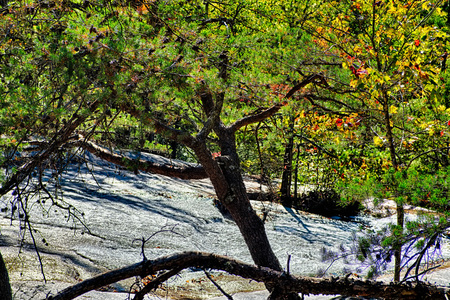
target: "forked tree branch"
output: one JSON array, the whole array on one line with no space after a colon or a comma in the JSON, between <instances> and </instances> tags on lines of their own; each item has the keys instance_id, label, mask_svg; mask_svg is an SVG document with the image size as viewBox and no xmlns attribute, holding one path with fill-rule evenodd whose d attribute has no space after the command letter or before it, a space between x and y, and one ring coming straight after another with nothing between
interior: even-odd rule
<instances>
[{"instance_id":1,"label":"forked tree branch","mask_svg":"<svg viewBox=\"0 0 450 300\"><path fill-rule=\"evenodd\" d=\"M260 267L219 255L201 252L182 252L182 253L166 256L153 260L149 260L105 273L79 283L62 291L56 295L47 297L48 300L69 300L95 289L128 278L138 276L142 278L163 270L177 270L193 267L221 270L241 277L282 287L284 293L323 294L333 295L338 294L349 296L380 297L386 299L401 299L405 300L420 299L446 300L450 295L450 288L440 287L422 283L400 284L358 280L345 278L316 278L293 276L264 267Z\"/></svg>"},{"instance_id":2,"label":"forked tree branch","mask_svg":"<svg viewBox=\"0 0 450 300\"><path fill-rule=\"evenodd\" d=\"M252 115L244 117L236 121L228 127L234 132L238 131L241 128L248 125L255 123L261 122L277 113L283 106L287 104L287 99L291 98L296 92L300 90L307 85L311 83L315 83L324 86L328 86L328 85L323 75L319 74L311 74L301 82L292 87L289 91L284 97L285 100L281 103L279 103L257 114Z\"/></svg>"},{"instance_id":3,"label":"forked tree branch","mask_svg":"<svg viewBox=\"0 0 450 300\"><path fill-rule=\"evenodd\" d=\"M257 114L251 115L237 120L231 125L228 127L233 131L231 132L235 132L237 131L241 128L254 123L258 123L261 122L277 113L286 103L284 102L275 105Z\"/></svg>"}]
</instances>

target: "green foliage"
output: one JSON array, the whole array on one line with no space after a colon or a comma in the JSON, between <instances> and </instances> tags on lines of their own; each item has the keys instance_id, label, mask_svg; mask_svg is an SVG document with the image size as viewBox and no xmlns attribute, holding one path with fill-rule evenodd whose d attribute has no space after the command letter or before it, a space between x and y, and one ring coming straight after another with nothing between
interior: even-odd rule
<instances>
[{"instance_id":1,"label":"green foliage","mask_svg":"<svg viewBox=\"0 0 450 300\"><path fill-rule=\"evenodd\" d=\"M217 133L208 129L212 107L206 107L200 98L209 93L218 107L219 119L225 126L250 115L254 115L282 101L290 89L312 74L320 74L321 80L312 81L298 90L274 117L244 127L236 137L243 170L249 173L262 173L271 178L280 178L285 147L292 134L294 138L293 168L298 185L338 189L348 203L370 198L395 200L399 205L410 204L425 206L448 216L449 141L450 131L449 75L445 65L448 46L448 6L439 1L239 1L162 1L132 2L90 1L82 3L58 0L10 3L2 12L0 18L0 128L1 166L14 166L14 155L33 140L53 141L80 116L86 117L77 128L78 134L109 146L136 150L169 151L171 141L179 143L184 136L195 137L206 131L209 152L220 152ZM432 234L444 227L444 220L424 219L424 223L406 223L406 232L393 226L386 237L377 239L380 248L387 249L405 241L407 235ZM366 260L375 240L360 243L361 259ZM178 158L193 159L186 147L177 151ZM427 243L421 240L415 246L421 250ZM134 128L123 136L124 128ZM98 104L93 111L89 110L92 103ZM163 125L174 130L162 131ZM384 260L391 256L386 249Z\"/></svg>"},{"instance_id":2,"label":"green foliage","mask_svg":"<svg viewBox=\"0 0 450 300\"><path fill-rule=\"evenodd\" d=\"M427 167L424 171L423 166L415 166L406 170L396 171L392 168L380 176L372 176L363 181L358 177L345 181L340 181L338 187L342 194L347 201L352 201L355 199L365 199L372 198L377 202L387 198L395 201L400 204L404 204L408 203L417 206L425 207L445 214L449 213L449 187L448 179L450 175L450 168L448 167L431 172Z\"/></svg>"}]
</instances>

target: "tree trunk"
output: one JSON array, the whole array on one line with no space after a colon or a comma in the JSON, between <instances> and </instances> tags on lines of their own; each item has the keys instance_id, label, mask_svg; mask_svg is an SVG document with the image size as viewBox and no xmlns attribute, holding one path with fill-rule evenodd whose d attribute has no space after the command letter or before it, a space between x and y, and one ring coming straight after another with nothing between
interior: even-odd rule
<instances>
[{"instance_id":1,"label":"tree trunk","mask_svg":"<svg viewBox=\"0 0 450 300\"><path fill-rule=\"evenodd\" d=\"M271 247L266 234L263 222L253 209L247 195L243 179L241 173L239 158L237 153L235 141L235 132L223 126L221 126L217 131L222 156L217 157L215 161L211 160L214 163L218 164L221 170L221 177L216 174L209 174L214 187L222 184L225 180L227 190L221 193L217 193L219 200L230 213L233 219L236 223L248 247L250 253L255 264L277 270L281 271L282 269L280 264ZM204 162L201 162L207 172L209 168L205 167Z\"/></svg>"},{"instance_id":2,"label":"tree trunk","mask_svg":"<svg viewBox=\"0 0 450 300\"><path fill-rule=\"evenodd\" d=\"M240 163L236 147L234 131L221 125L217 130L222 155L216 158L228 187L227 193L218 199L224 205L231 215L238 227L248 248L254 263L259 266L266 267L279 271L283 271L281 264L273 251L268 239L262 219L257 214L253 209L247 195L245 185L241 174ZM282 288L269 283L265 285L272 294L268 299L298 299L298 293L287 294L283 292Z\"/></svg>"},{"instance_id":3,"label":"tree trunk","mask_svg":"<svg viewBox=\"0 0 450 300\"><path fill-rule=\"evenodd\" d=\"M222 155L213 160L211 152L207 149L206 142L197 140L193 148L197 157L203 166L209 177L214 187L219 200L229 212L239 229L243 237L254 263L259 266L268 268L279 271L283 271L281 265L272 249L265 231L264 223L253 209L249 200L241 173L239 159L236 148L234 131L221 125L217 130ZM281 290L281 287L277 287L267 283L267 289L273 293ZM295 299L296 295L288 295L290 299ZM279 298L276 297L271 299L281 299L281 295Z\"/></svg>"},{"instance_id":4,"label":"tree trunk","mask_svg":"<svg viewBox=\"0 0 450 300\"><path fill-rule=\"evenodd\" d=\"M218 161L229 187L226 197L219 199L224 205L230 213L237 225L247 245L253 260L258 266L262 266L281 271L281 266L271 247L266 234L263 222L253 209L247 195L246 190L240 171L239 164L229 156L220 156Z\"/></svg>"},{"instance_id":5,"label":"tree trunk","mask_svg":"<svg viewBox=\"0 0 450 300\"><path fill-rule=\"evenodd\" d=\"M386 130L386 136L390 152L390 155L393 167L397 172L399 165L397 160L391 123L388 103L388 96L385 90L383 92L384 101L383 108ZM402 245L399 241L394 247L394 282L399 282L400 280L401 265L402 251ZM403 231L404 223L404 208L402 203L396 203L397 220L397 224Z\"/></svg>"},{"instance_id":6,"label":"tree trunk","mask_svg":"<svg viewBox=\"0 0 450 300\"><path fill-rule=\"evenodd\" d=\"M2 256L0 252L0 299L3 300L12 300L12 294L9 279L8 272Z\"/></svg>"},{"instance_id":7,"label":"tree trunk","mask_svg":"<svg viewBox=\"0 0 450 300\"><path fill-rule=\"evenodd\" d=\"M290 118L290 124L288 134L288 140L285 149L284 160L283 164L284 166L282 176L282 181L280 191L281 203L285 206L291 207L292 205L291 189L292 179L292 168L293 158L294 138L293 134L294 126L294 118L292 115Z\"/></svg>"}]
</instances>

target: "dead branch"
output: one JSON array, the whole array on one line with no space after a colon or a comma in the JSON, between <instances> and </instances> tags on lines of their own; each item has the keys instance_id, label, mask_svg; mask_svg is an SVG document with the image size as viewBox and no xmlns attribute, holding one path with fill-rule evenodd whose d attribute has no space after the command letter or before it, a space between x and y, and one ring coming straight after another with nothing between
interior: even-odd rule
<instances>
[{"instance_id":1,"label":"dead branch","mask_svg":"<svg viewBox=\"0 0 450 300\"><path fill-rule=\"evenodd\" d=\"M79 115L78 114L81 107L74 113L71 118L64 127L57 132L49 143L47 148L41 151L36 155L28 162L21 166L8 180L4 182L0 189L0 195L4 195L11 190L18 184L19 184L39 165L44 161L45 161L54 153L65 143L66 143L75 130L86 120L88 116L87 114ZM100 101L95 101L88 106L88 108L92 113L98 106Z\"/></svg>"},{"instance_id":2,"label":"dead branch","mask_svg":"<svg viewBox=\"0 0 450 300\"><path fill-rule=\"evenodd\" d=\"M400 284L396 283L386 283L345 278L318 278L291 276L284 272L277 271L264 267L260 267L219 255L201 252L182 252L182 253L166 256L152 260L145 261L122 268L107 272L67 288L54 296L49 296L47 300L65 300L72 299L87 292L124 279L137 276L143 277L165 270L179 270L194 267L221 270L241 277L282 287L284 293L323 294L333 295L338 294L349 296L380 297L387 299L401 299L405 300L414 299L447 299L450 294L450 288L436 286L423 283Z\"/></svg>"},{"instance_id":3,"label":"dead branch","mask_svg":"<svg viewBox=\"0 0 450 300\"><path fill-rule=\"evenodd\" d=\"M140 291L136 292L136 294L133 300L143 300L145 295L158 288L161 284L179 273L182 269L181 268L177 268L165 272L162 274L158 276L144 286Z\"/></svg>"},{"instance_id":4,"label":"dead branch","mask_svg":"<svg viewBox=\"0 0 450 300\"><path fill-rule=\"evenodd\" d=\"M277 113L286 103L283 102L275 105L259 113L241 118L241 119L237 120L231 125L228 127L234 132L238 131L241 128L248 125L255 123L261 122Z\"/></svg>"},{"instance_id":5,"label":"dead branch","mask_svg":"<svg viewBox=\"0 0 450 300\"><path fill-rule=\"evenodd\" d=\"M136 170L184 179L203 179L208 177L202 166L194 166L186 164L180 165L179 166L172 164L161 164L156 162L140 159L133 159L113 152L105 148L90 141L81 138L72 144L74 146L78 146L86 150L102 159L117 165L119 166L128 167L133 166Z\"/></svg>"},{"instance_id":6,"label":"dead branch","mask_svg":"<svg viewBox=\"0 0 450 300\"><path fill-rule=\"evenodd\" d=\"M206 276L215 287L229 300L233 300L233 297L224 290L212 277L209 273L209 272L204 269L205 270L203 270Z\"/></svg>"}]
</instances>

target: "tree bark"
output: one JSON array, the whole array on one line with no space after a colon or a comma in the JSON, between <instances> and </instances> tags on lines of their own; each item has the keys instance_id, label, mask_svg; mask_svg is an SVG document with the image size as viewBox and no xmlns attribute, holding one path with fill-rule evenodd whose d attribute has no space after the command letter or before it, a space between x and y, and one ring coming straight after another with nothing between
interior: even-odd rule
<instances>
[{"instance_id":1,"label":"tree bark","mask_svg":"<svg viewBox=\"0 0 450 300\"><path fill-rule=\"evenodd\" d=\"M283 167L282 180L280 191L281 202L284 206L291 207L293 203L292 202L291 192L292 178L293 151L294 149L294 137L293 133L294 129L294 118L292 114L290 117L290 122L289 126L287 144L286 142Z\"/></svg>"},{"instance_id":2,"label":"tree bark","mask_svg":"<svg viewBox=\"0 0 450 300\"><path fill-rule=\"evenodd\" d=\"M383 90L383 99L384 97L383 110L386 129L386 136L390 153L390 157L392 162L393 167L397 172L399 165L396 155L394 140L391 123L388 103L388 96L386 90ZM399 283L400 279L401 268L402 252L402 245L399 241L394 247L394 281ZM397 220L397 224L403 231L404 225L404 208L402 203L397 202L396 205Z\"/></svg>"},{"instance_id":3,"label":"tree bark","mask_svg":"<svg viewBox=\"0 0 450 300\"><path fill-rule=\"evenodd\" d=\"M268 268L282 272L283 270L279 261L272 249L265 230L264 223L253 209L247 195L243 179L241 174L240 161L237 152L235 137L235 132L232 127L225 127L222 123L214 129L219 138L219 145L221 149L222 156L217 157L216 161L218 162L228 186L227 194L222 198L218 198L221 202L230 213L238 227L250 252L252 258L256 265ZM285 292L282 287L270 282L265 282L267 288L271 293L270 299L299 299L298 294L294 293Z\"/></svg>"},{"instance_id":4,"label":"tree bark","mask_svg":"<svg viewBox=\"0 0 450 300\"><path fill-rule=\"evenodd\" d=\"M203 179L209 177L202 166L195 166L187 164L181 165L167 164L163 164L141 159L132 159L122 155L113 152L92 142L80 139L73 144L78 146L107 161L123 167L134 167L136 170L153 173L183 179Z\"/></svg>"},{"instance_id":5,"label":"tree bark","mask_svg":"<svg viewBox=\"0 0 450 300\"><path fill-rule=\"evenodd\" d=\"M204 269L208 268L225 271L233 275L282 287L284 293L294 293L336 295L372 297L390 299L414 300L418 299L427 300L446 300L450 295L450 289L446 287L439 287L423 283L398 284L343 278L317 278L294 276L278 271L249 264L223 256L204 252L183 252L139 263L105 273L79 283L60 292L54 296L49 296L47 300L67 300L72 299L90 291L121 280L138 276L142 278L166 270L180 270L195 267ZM159 281L158 277L154 280Z\"/></svg>"},{"instance_id":6,"label":"tree bark","mask_svg":"<svg viewBox=\"0 0 450 300\"><path fill-rule=\"evenodd\" d=\"M252 257L255 264L281 271L281 266L270 245L265 231L264 224L253 209L248 198L242 176L240 172L240 166L238 157L234 143L234 132L228 131L223 127L219 136L222 156L218 157L214 161L211 157L211 154L203 143L194 150L201 163L204 167L217 193L218 199L230 213L241 233Z\"/></svg>"},{"instance_id":7,"label":"tree bark","mask_svg":"<svg viewBox=\"0 0 450 300\"><path fill-rule=\"evenodd\" d=\"M12 300L12 295L11 288L9 280L8 272L2 256L0 252L0 299L5 300Z\"/></svg>"}]
</instances>

